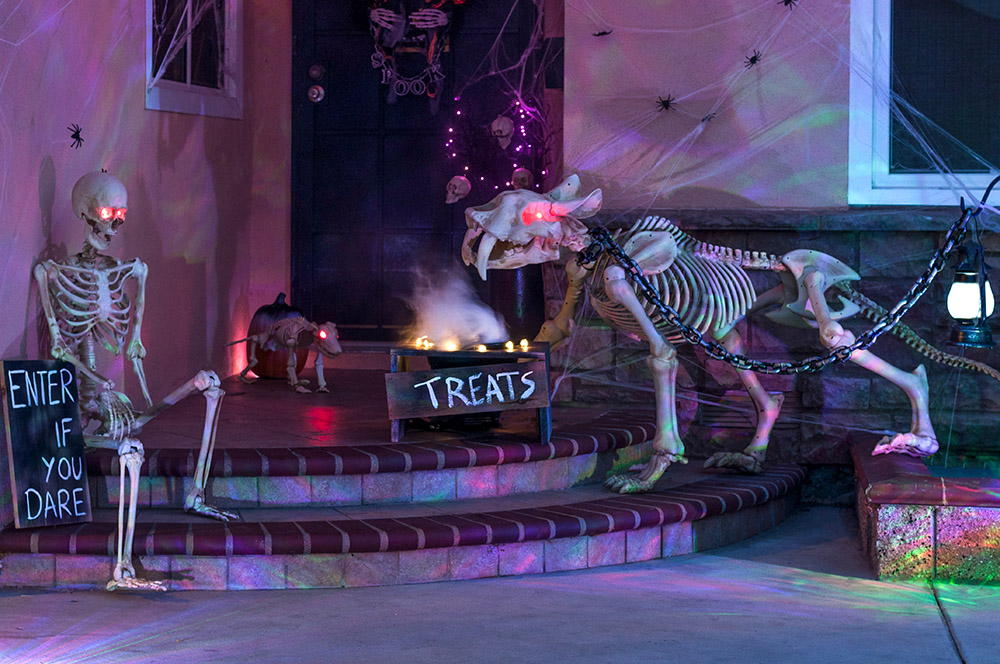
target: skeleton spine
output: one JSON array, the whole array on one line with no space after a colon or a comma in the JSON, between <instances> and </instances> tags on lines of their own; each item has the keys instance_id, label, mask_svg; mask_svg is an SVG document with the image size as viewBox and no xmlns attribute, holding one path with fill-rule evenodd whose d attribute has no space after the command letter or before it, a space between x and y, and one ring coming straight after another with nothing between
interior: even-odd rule
<instances>
[{"instance_id":1,"label":"skeleton spine","mask_svg":"<svg viewBox=\"0 0 1000 664\"><path fill-rule=\"evenodd\" d=\"M670 234L676 241L678 248L704 259L733 263L745 269L781 272L787 269L778 256L764 252L751 252L707 243L694 238L670 222L657 217L647 217L630 230L630 234L642 230L653 230L664 231Z\"/></svg>"},{"instance_id":2,"label":"skeleton spine","mask_svg":"<svg viewBox=\"0 0 1000 664\"><path fill-rule=\"evenodd\" d=\"M902 323L898 323L889 330L907 345L916 350L933 361L949 366L961 368L982 373L1000 382L1000 371L990 366L980 362L946 353L936 348L916 334L912 329ZM836 286L853 302L861 307L861 312L871 321L878 322L887 315L888 311L866 296L855 290L845 283L840 283Z\"/></svg>"}]
</instances>

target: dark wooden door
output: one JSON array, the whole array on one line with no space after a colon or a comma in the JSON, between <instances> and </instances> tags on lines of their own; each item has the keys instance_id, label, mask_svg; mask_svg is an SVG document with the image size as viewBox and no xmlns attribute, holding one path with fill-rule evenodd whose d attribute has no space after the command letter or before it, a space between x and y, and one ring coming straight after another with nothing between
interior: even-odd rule
<instances>
[{"instance_id":1,"label":"dark wooden door","mask_svg":"<svg viewBox=\"0 0 1000 664\"><path fill-rule=\"evenodd\" d=\"M335 322L344 340L395 340L399 330L412 320L404 301L411 289L412 268L442 268L461 262L460 247L465 230L464 207L488 201L496 192L475 189L466 199L451 205L445 203L446 183L462 168L449 157L445 145L449 127L454 127L457 109L474 109L484 118L503 111L511 100L500 81L488 79L464 91L460 103L454 100L456 81L469 81L500 34L508 52L518 53L526 44L532 22L531 3L514 0L470 0L455 12L448 48L441 57L445 77L435 110L428 96L405 95L390 102L379 72L372 65L374 42L367 17L368 3L344 0L294 0L292 180L292 304L302 309L310 320ZM323 87L322 101L311 101L308 92L311 86ZM488 290L497 286L477 284L485 301L498 298ZM507 16L516 4L513 21Z\"/></svg>"}]
</instances>

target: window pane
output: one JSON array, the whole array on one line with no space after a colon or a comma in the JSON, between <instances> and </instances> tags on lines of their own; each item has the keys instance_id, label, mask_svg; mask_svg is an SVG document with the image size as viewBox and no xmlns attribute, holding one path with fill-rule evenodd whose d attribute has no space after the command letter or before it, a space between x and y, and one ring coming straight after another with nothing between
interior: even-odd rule
<instances>
[{"instance_id":1,"label":"window pane","mask_svg":"<svg viewBox=\"0 0 1000 664\"><path fill-rule=\"evenodd\" d=\"M191 38L192 52L192 66L191 70L192 84L222 89L224 82L222 67L223 58L224 12L224 0L201 0L197 5L208 5L192 32Z\"/></svg>"},{"instance_id":2,"label":"window pane","mask_svg":"<svg viewBox=\"0 0 1000 664\"><path fill-rule=\"evenodd\" d=\"M974 152L991 164L1000 164L1000 132L994 131L1000 121L1000 56L995 40L1000 31L1000 3L975 0L894 0L892 4L891 47L892 63L891 90L928 119L900 107L900 117L892 116L890 120L890 173L934 172L938 170L906 126L911 123L950 169L959 172L982 172L988 170Z\"/></svg>"},{"instance_id":3,"label":"window pane","mask_svg":"<svg viewBox=\"0 0 1000 664\"><path fill-rule=\"evenodd\" d=\"M186 0L153 0L153 45L154 49L152 73L155 75L170 50L173 39L177 36L184 38L187 24L186 9ZM186 82L186 68L187 48L185 43L167 65L162 79L168 80Z\"/></svg>"}]
</instances>

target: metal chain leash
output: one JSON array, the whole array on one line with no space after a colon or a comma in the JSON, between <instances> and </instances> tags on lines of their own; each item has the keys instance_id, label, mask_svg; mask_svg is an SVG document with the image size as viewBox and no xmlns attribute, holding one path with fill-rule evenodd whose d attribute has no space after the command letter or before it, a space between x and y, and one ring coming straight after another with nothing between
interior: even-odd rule
<instances>
[{"instance_id":1,"label":"metal chain leash","mask_svg":"<svg viewBox=\"0 0 1000 664\"><path fill-rule=\"evenodd\" d=\"M641 268L617 243L605 228L594 228L588 234L595 240L576 257L579 265L591 264L607 251L624 269L627 276L648 302L658 309L663 319L672 327L678 329L687 341L704 349L710 357L724 361L737 369L766 374L792 374L817 372L830 365L848 360L855 351L868 349L884 332L892 329L926 291L945 264L950 253L965 235L969 221L978 211L966 210L963 205L963 215L950 227L943 244L935 253L926 270L917 280L908 292L885 316L870 329L859 335L851 345L833 348L825 355L814 356L797 362L773 362L758 360L728 351L724 346L707 338L695 328L684 323L677 311L664 302L657 290L643 274Z\"/></svg>"}]
</instances>

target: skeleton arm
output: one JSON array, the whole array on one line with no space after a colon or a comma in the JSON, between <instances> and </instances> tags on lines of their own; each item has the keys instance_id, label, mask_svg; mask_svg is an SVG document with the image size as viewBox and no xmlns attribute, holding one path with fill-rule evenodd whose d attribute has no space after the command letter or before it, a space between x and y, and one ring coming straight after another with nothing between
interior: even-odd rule
<instances>
[{"instance_id":1,"label":"skeleton arm","mask_svg":"<svg viewBox=\"0 0 1000 664\"><path fill-rule=\"evenodd\" d=\"M147 403L147 407L151 408L153 404L150 395L144 371L143 360L147 352L141 341L141 329L144 311L146 283L148 268L140 259L134 259L131 275L136 281L136 290L134 302L135 307L131 327L130 339L127 346L126 357L132 361L134 371L139 381L143 396Z\"/></svg>"},{"instance_id":2,"label":"skeleton arm","mask_svg":"<svg viewBox=\"0 0 1000 664\"><path fill-rule=\"evenodd\" d=\"M586 267L578 265L572 258L566 265L568 280L567 288L563 303L559 311L553 319L544 322L534 340L550 342L552 349L557 348L562 342L572 334L575 326L574 318L579 300L584 290L584 283L590 272Z\"/></svg>"},{"instance_id":3,"label":"skeleton arm","mask_svg":"<svg viewBox=\"0 0 1000 664\"><path fill-rule=\"evenodd\" d=\"M57 319L50 295L49 280L55 278L55 268L49 265L47 261L34 266L34 277L38 285L40 298L43 310L45 314L52 342L51 354L53 358L71 363L76 367L78 371L96 384L109 391L113 389L114 383L98 373L72 354L65 342L61 331L58 325Z\"/></svg>"}]
</instances>

